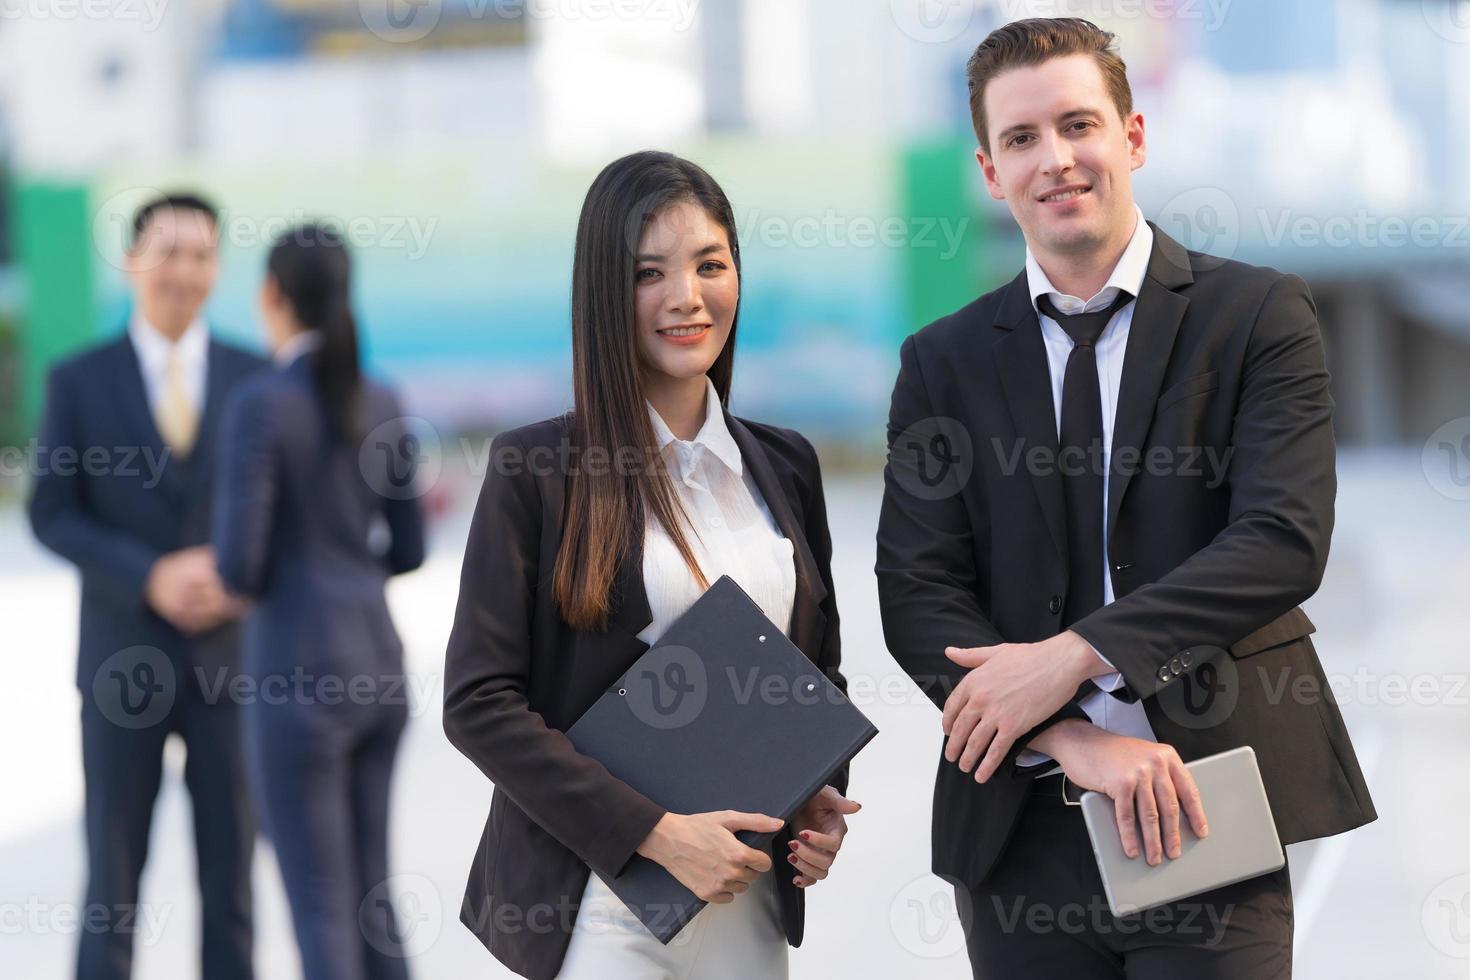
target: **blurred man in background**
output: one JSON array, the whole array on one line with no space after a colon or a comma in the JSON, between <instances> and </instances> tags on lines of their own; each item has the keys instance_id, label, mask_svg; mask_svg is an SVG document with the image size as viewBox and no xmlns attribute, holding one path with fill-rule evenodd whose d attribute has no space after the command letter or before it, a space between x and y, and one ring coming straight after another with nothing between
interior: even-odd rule
<instances>
[{"instance_id":1,"label":"blurred man in background","mask_svg":"<svg viewBox=\"0 0 1470 980\"><path fill-rule=\"evenodd\" d=\"M39 442L42 447L28 510L34 532L42 543L78 566L82 577L79 657L88 877L77 976L86 980L127 977L131 969L133 935L141 918L139 887L167 735L176 731L187 745L185 781L192 800L202 911L203 977L250 978L252 941L250 871L254 826L246 792L236 707L227 696L237 663L239 603L223 589L208 542L212 491L209 459L222 401L240 380L266 365L264 359L211 337L201 312L218 275L218 214L208 201L182 193L154 199L137 212L125 260L135 304L123 335L74 355L50 371Z\"/></svg>"}]
</instances>

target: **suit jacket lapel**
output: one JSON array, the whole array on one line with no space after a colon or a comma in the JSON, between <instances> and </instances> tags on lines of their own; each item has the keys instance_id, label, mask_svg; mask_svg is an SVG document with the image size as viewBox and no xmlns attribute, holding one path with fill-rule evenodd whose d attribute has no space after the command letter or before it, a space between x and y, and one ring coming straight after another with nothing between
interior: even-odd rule
<instances>
[{"instance_id":1,"label":"suit jacket lapel","mask_svg":"<svg viewBox=\"0 0 1470 980\"><path fill-rule=\"evenodd\" d=\"M807 541L804 527L797 520L790 501L795 491L782 482L772 466L764 448L747 427L726 410L725 415L726 424L740 449L744 465L750 467L753 478L782 534L792 542L796 577L796 593L788 631L793 643L815 661L819 651L819 640L825 619L819 606L828 594Z\"/></svg>"},{"instance_id":2,"label":"suit jacket lapel","mask_svg":"<svg viewBox=\"0 0 1470 980\"><path fill-rule=\"evenodd\" d=\"M1001 382L1019 441L1015 447L1007 447L1007 458L1014 456L1021 466L1035 446L1047 450L1046 458L1055 462L1060 454L1048 361L1037 315L1031 303L1025 269L1007 287L995 320L997 364ZM1068 554L1066 535L1064 490L1057 465L1027 468L1058 555L1065 566Z\"/></svg>"},{"instance_id":3,"label":"suit jacket lapel","mask_svg":"<svg viewBox=\"0 0 1470 980\"><path fill-rule=\"evenodd\" d=\"M622 634L632 639L641 649L647 647L638 636L652 621L653 617L649 606L643 572L643 541L633 541L629 554L624 557L614 577L613 607L609 617L609 632Z\"/></svg>"},{"instance_id":4,"label":"suit jacket lapel","mask_svg":"<svg viewBox=\"0 0 1470 980\"><path fill-rule=\"evenodd\" d=\"M140 450L161 465L159 487L171 493L177 489L180 469L179 461L166 446L157 428L148 399L140 361L133 343L125 327L116 347L116 362L112 374L120 393L119 409L127 431L136 437Z\"/></svg>"},{"instance_id":5,"label":"suit jacket lapel","mask_svg":"<svg viewBox=\"0 0 1470 980\"><path fill-rule=\"evenodd\" d=\"M208 485L212 460L212 452L215 441L215 430L221 422L220 414L225 391L232 378L226 375L226 358L224 348L212 338L208 341L206 361L205 396L195 444L189 455L189 488L191 492Z\"/></svg>"},{"instance_id":6,"label":"suit jacket lapel","mask_svg":"<svg viewBox=\"0 0 1470 980\"><path fill-rule=\"evenodd\" d=\"M1112 541L1118 513L1132 475L1138 468L1164 376L1189 299L1175 290L1194 282L1188 255L1184 247L1149 222L1154 238L1148 269L1135 304L1125 353L1118 403L1115 411L1108 490L1107 539ZM1120 453L1128 465L1119 465Z\"/></svg>"}]
</instances>

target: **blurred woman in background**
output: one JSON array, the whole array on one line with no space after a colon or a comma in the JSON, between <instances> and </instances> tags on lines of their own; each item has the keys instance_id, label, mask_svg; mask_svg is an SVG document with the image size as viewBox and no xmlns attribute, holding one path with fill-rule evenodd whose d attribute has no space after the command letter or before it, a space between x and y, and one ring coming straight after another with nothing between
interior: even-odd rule
<instances>
[{"instance_id":1,"label":"blurred woman in background","mask_svg":"<svg viewBox=\"0 0 1470 980\"><path fill-rule=\"evenodd\" d=\"M350 305L350 256L338 235L316 224L286 232L272 247L259 301L276 367L242 384L226 408L213 533L221 578L232 591L257 600L245 627L242 668L252 682L243 712L251 790L280 864L306 978L318 980L407 977L407 969L386 891L389 793L394 757L407 717L402 650L384 595L388 577L419 567L424 557L424 521L413 486L415 456L394 393L360 375L357 333Z\"/></svg>"}]
</instances>

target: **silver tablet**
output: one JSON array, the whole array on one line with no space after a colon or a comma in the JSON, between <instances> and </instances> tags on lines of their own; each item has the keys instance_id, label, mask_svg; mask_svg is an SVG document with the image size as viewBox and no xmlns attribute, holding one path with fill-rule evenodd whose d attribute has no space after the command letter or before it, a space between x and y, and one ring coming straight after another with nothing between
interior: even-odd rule
<instances>
[{"instance_id":1,"label":"silver tablet","mask_svg":"<svg viewBox=\"0 0 1470 980\"><path fill-rule=\"evenodd\" d=\"M1285 860L1252 747L1243 746L1187 764L1199 790L1210 832L1203 841L1194 835L1186 815L1181 811L1181 855L1173 860L1165 855L1160 865L1150 867L1143 855L1129 860L1122 848L1112 799L1092 790L1084 793L1080 803L1112 914L1125 915L1281 869Z\"/></svg>"}]
</instances>

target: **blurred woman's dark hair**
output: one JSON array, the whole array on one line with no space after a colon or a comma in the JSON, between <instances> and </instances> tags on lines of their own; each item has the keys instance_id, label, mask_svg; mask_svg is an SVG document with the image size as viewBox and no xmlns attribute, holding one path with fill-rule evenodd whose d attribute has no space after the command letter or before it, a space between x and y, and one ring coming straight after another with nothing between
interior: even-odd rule
<instances>
[{"instance_id":1,"label":"blurred woman's dark hair","mask_svg":"<svg viewBox=\"0 0 1470 980\"><path fill-rule=\"evenodd\" d=\"M267 270L303 327L317 332L321 337L314 368L316 385L327 407L336 438L351 446L361 439L359 349L355 320L350 307L350 257L345 244L337 233L321 225L308 223L288 230L277 239L268 255Z\"/></svg>"},{"instance_id":2,"label":"blurred woman's dark hair","mask_svg":"<svg viewBox=\"0 0 1470 980\"><path fill-rule=\"evenodd\" d=\"M660 457L641 382L635 312L636 250L645 227L664 208L684 201L698 205L725 231L737 277L741 268L734 213L722 188L696 164L666 152L642 151L615 160L596 177L584 200L576 235L571 304L574 398L572 418L573 467L569 477L566 520L553 574L553 593L564 621L578 630L605 629L612 604L612 588L620 561L642 543L647 512L660 522L702 587L707 585L680 524L687 521ZM738 320L738 308L725 346L708 372L723 407L728 403ZM607 465L590 465L589 458Z\"/></svg>"}]
</instances>

